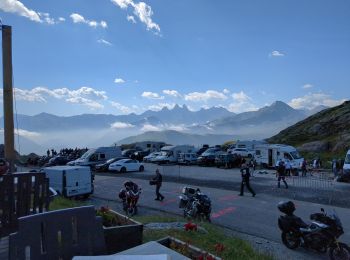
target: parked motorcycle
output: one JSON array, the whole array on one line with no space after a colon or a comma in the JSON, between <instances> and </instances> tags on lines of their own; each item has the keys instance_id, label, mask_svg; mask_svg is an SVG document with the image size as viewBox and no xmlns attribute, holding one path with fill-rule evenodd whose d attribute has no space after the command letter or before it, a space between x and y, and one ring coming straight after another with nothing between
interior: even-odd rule
<instances>
[{"instance_id":1,"label":"parked motorcycle","mask_svg":"<svg viewBox=\"0 0 350 260\"><path fill-rule=\"evenodd\" d=\"M119 194L119 198L122 199L123 209L128 216L132 216L136 214L137 214L138 207L137 209L137 203L139 199L139 197L141 193L141 188L140 188L134 183L130 184L132 185L125 185L125 188L120 190Z\"/></svg>"},{"instance_id":2,"label":"parked motorcycle","mask_svg":"<svg viewBox=\"0 0 350 260\"><path fill-rule=\"evenodd\" d=\"M328 251L330 259L350 259L350 248L345 244L338 241L337 239L344 233L342 225L340 220L336 213L328 214L321 207L321 213L315 213L310 215L310 219L312 220L311 224L307 224L300 218L294 215L295 207L294 203L291 201L286 202L280 202L278 205L278 209L286 215L281 215L278 220L278 226L282 232L281 236L283 244L290 249L295 249L301 246L315 250L321 253L325 253Z\"/></svg>"},{"instance_id":3,"label":"parked motorcycle","mask_svg":"<svg viewBox=\"0 0 350 260\"><path fill-rule=\"evenodd\" d=\"M211 201L209 197L201 192L200 189L195 189L191 187L184 187L182 190L182 194L183 195L179 196L180 201L179 204L179 208L183 208L183 211L184 217L188 217L190 218L202 220L203 219L209 221L207 222L211 222L210 216L211 212Z\"/></svg>"}]
</instances>

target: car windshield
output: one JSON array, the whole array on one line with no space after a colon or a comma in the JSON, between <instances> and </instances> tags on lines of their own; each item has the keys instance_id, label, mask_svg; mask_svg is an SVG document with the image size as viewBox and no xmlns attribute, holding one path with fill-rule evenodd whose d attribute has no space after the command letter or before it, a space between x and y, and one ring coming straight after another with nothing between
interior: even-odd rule
<instances>
[{"instance_id":1,"label":"car windshield","mask_svg":"<svg viewBox=\"0 0 350 260\"><path fill-rule=\"evenodd\" d=\"M85 159L90 157L95 151L96 150L88 150L88 151L84 153L81 157L81 159Z\"/></svg>"},{"instance_id":2,"label":"car windshield","mask_svg":"<svg viewBox=\"0 0 350 260\"><path fill-rule=\"evenodd\" d=\"M291 156L295 159L301 159L302 158L300 154L299 155L298 151L292 151L294 152L290 152Z\"/></svg>"},{"instance_id":3,"label":"car windshield","mask_svg":"<svg viewBox=\"0 0 350 260\"><path fill-rule=\"evenodd\" d=\"M216 152L218 150L214 148L210 148L206 150L202 155L210 155Z\"/></svg>"},{"instance_id":4,"label":"car windshield","mask_svg":"<svg viewBox=\"0 0 350 260\"><path fill-rule=\"evenodd\" d=\"M344 162L346 164L350 164L350 154L347 154Z\"/></svg>"},{"instance_id":5,"label":"car windshield","mask_svg":"<svg viewBox=\"0 0 350 260\"><path fill-rule=\"evenodd\" d=\"M117 160L117 158L113 158L106 161L108 162L105 163L110 163L108 164L112 163Z\"/></svg>"}]
</instances>

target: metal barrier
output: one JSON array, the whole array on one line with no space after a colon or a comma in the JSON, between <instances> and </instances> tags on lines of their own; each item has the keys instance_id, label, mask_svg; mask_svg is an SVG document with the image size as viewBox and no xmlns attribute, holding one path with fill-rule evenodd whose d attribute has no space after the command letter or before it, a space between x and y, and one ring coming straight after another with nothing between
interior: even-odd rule
<instances>
[{"instance_id":1,"label":"metal barrier","mask_svg":"<svg viewBox=\"0 0 350 260\"><path fill-rule=\"evenodd\" d=\"M309 194L311 192L315 196L319 195L319 197L328 198L328 203L331 204L332 202L334 190L334 180L331 174L327 172L323 172L319 171L320 172L311 172L306 176L293 176L289 177L289 182L293 189L294 195L294 199L301 193L307 190Z\"/></svg>"}]
</instances>

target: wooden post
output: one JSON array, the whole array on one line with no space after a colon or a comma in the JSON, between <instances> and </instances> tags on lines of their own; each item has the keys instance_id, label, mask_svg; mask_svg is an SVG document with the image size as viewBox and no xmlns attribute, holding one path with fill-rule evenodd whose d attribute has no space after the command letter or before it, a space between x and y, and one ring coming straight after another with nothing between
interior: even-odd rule
<instances>
[{"instance_id":1,"label":"wooden post","mask_svg":"<svg viewBox=\"0 0 350 260\"><path fill-rule=\"evenodd\" d=\"M12 57L12 31L11 26L2 25L2 45L3 67L3 100L4 122L4 150L5 158L10 164L10 172L12 173L14 170L15 155L14 142L14 130L13 107L13 90Z\"/></svg>"}]
</instances>

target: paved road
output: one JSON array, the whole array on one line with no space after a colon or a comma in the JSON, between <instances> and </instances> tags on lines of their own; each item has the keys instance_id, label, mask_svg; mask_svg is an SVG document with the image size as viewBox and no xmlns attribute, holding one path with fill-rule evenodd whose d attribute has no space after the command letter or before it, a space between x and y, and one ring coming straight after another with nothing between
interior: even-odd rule
<instances>
[{"instance_id":1,"label":"paved road","mask_svg":"<svg viewBox=\"0 0 350 260\"><path fill-rule=\"evenodd\" d=\"M254 198L247 192L244 197L238 196L238 190L229 190L217 188L200 187L203 192L210 196L213 208L212 217L213 223L222 226L238 231L273 241L280 242L280 232L277 226L277 219L279 215L276 205L283 197L272 196L260 193ZM163 202L155 201L155 196L154 187L149 185L147 180L133 179L137 183L142 186L142 194L139 204L141 209L151 208L176 214L182 214L182 210L178 208L178 197L183 186L182 184L171 182L164 182L161 191L166 198ZM117 201L117 194L125 180L130 179L130 177L125 177L121 175L110 175L101 176L97 175L95 181L95 190L94 197L105 199L111 201ZM350 214L350 209L335 207L329 207L313 203L300 201L295 201L297 208L296 214L306 221L311 213L318 212L322 206L327 210L335 209L343 223L345 232L341 240L350 243L350 220L348 217ZM311 253L307 258L319 258L320 256ZM148 174L146 173L137 173L140 174Z\"/></svg>"}]
</instances>

